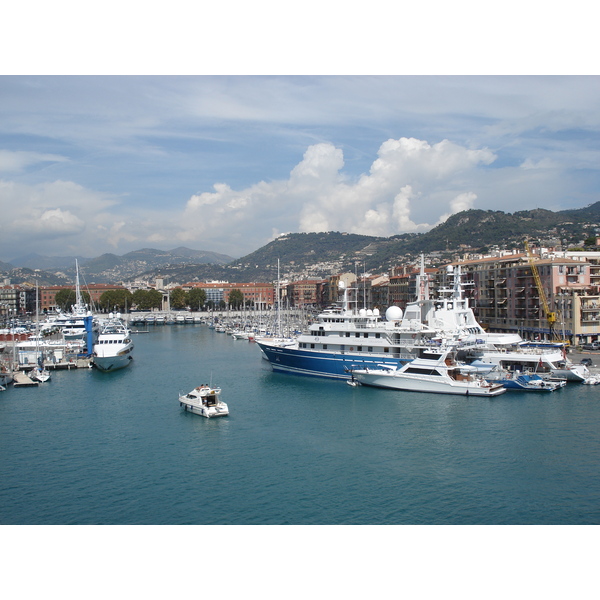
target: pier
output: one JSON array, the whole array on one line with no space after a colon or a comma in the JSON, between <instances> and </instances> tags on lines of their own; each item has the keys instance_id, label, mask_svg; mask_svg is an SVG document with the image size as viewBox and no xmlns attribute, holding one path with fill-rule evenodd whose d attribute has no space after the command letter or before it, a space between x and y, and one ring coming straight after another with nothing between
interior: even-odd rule
<instances>
[{"instance_id":1,"label":"pier","mask_svg":"<svg viewBox=\"0 0 600 600\"><path fill-rule=\"evenodd\" d=\"M20 371L13 373L13 387L17 388L18 387L29 387L38 386L38 382L32 380L26 373Z\"/></svg>"}]
</instances>

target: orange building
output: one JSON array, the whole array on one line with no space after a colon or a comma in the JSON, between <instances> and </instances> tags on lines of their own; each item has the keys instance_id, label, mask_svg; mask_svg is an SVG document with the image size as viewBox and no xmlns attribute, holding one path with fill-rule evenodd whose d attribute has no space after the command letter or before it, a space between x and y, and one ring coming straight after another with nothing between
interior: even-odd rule
<instances>
[{"instance_id":1,"label":"orange building","mask_svg":"<svg viewBox=\"0 0 600 600\"><path fill-rule=\"evenodd\" d=\"M199 288L205 291L207 301L213 301L216 305L221 301L228 302L229 293L233 290L238 290L243 293L244 301L257 307L267 308L273 306L275 292L273 283L243 283L213 282L209 283L203 282L191 282L181 286L183 290L189 290L195 288Z\"/></svg>"}]
</instances>

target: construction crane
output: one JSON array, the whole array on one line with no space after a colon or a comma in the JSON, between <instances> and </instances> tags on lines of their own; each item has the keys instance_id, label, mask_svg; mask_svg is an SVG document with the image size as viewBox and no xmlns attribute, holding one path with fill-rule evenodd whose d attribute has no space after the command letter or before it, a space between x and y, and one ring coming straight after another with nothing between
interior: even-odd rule
<instances>
[{"instance_id":1,"label":"construction crane","mask_svg":"<svg viewBox=\"0 0 600 600\"><path fill-rule=\"evenodd\" d=\"M528 259L539 295L540 303L549 326L551 337L556 337L554 330L554 325L557 319L557 315L556 312L551 311L539 274L535 260L532 253L527 239L525 239L525 247Z\"/></svg>"}]
</instances>

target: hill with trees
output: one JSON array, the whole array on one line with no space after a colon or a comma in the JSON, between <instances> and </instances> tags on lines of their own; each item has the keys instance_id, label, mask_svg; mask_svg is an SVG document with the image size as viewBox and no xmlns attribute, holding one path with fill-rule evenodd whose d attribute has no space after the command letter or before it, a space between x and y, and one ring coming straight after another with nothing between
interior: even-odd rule
<instances>
[{"instance_id":1,"label":"hill with trees","mask_svg":"<svg viewBox=\"0 0 600 600\"><path fill-rule=\"evenodd\" d=\"M332 273L357 270L357 264L371 272L384 272L396 264L415 261L420 253L436 254L441 261L471 252L485 252L494 246L503 249L522 248L526 237L542 245L566 248L595 246L596 237L600 232L600 201L587 207L555 212L545 209L538 209L508 213L500 211L472 209L455 214L426 233L407 233L386 238L338 232L284 234L254 252L236 260L216 253L179 248L167 251L146 248L121 256L106 254L94 259L85 259L83 273L87 283L117 283L138 277L149 279L162 277L169 281L181 283L196 281L219 280L234 282L273 281L277 278L279 262L282 277L297 278L323 278ZM43 275L38 272L17 273L14 269L1 272L15 283ZM72 270L54 271L53 278L74 280L74 258ZM51 285L49 275L41 284Z\"/></svg>"}]
</instances>

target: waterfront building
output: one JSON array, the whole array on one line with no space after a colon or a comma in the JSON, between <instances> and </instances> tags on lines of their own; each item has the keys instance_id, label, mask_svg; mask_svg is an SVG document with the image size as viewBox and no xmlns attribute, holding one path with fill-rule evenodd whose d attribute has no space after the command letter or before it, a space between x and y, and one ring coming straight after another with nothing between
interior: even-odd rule
<instances>
[{"instance_id":1,"label":"waterfront building","mask_svg":"<svg viewBox=\"0 0 600 600\"><path fill-rule=\"evenodd\" d=\"M35 313L35 287L12 284L7 284L0 287L0 316L4 319L15 316Z\"/></svg>"},{"instance_id":2,"label":"waterfront building","mask_svg":"<svg viewBox=\"0 0 600 600\"><path fill-rule=\"evenodd\" d=\"M39 310L45 312L58 310L55 300L57 293L65 289L74 290L73 286L47 286L39 288ZM82 291L89 293L92 307L99 305L100 298L105 292L110 291L125 290L125 286L110 284L89 284L84 287Z\"/></svg>"},{"instance_id":3,"label":"waterfront building","mask_svg":"<svg viewBox=\"0 0 600 600\"><path fill-rule=\"evenodd\" d=\"M271 283L240 283L218 282L190 282L181 286L186 291L197 288L204 290L206 295L206 302L212 302L216 307L222 302L227 302L229 295L232 290L236 289L242 292L244 298L244 302L257 308L264 309L270 308L274 305L275 295L275 286Z\"/></svg>"},{"instance_id":4,"label":"waterfront building","mask_svg":"<svg viewBox=\"0 0 600 600\"><path fill-rule=\"evenodd\" d=\"M470 298L475 315L483 327L489 331L518 333L526 339L537 340L566 339L572 344L586 343L598 339L600 332L600 257L583 256L575 258L549 253L538 252L531 255L515 252L501 256L496 256L458 262L465 276L465 295ZM445 265L438 270L437 287L447 285L447 271ZM530 260L535 262L543 292L541 296L532 268ZM555 313L556 320L551 328L547 318L547 311ZM583 258L595 258L599 263L593 265ZM547 307L543 306L545 295Z\"/></svg>"},{"instance_id":5,"label":"waterfront building","mask_svg":"<svg viewBox=\"0 0 600 600\"><path fill-rule=\"evenodd\" d=\"M301 280L299 281L291 282L287 284L287 297L291 306L294 307L316 306L320 304L320 291L324 280Z\"/></svg>"}]
</instances>

